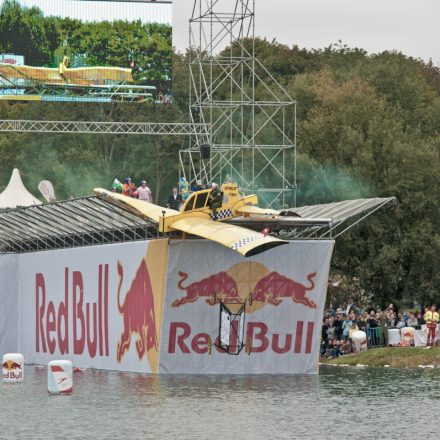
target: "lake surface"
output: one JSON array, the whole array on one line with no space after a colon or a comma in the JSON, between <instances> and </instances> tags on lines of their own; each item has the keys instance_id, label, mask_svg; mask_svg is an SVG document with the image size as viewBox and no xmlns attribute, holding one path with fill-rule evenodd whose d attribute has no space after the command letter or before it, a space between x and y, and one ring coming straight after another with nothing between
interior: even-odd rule
<instances>
[{"instance_id":1,"label":"lake surface","mask_svg":"<svg viewBox=\"0 0 440 440\"><path fill-rule=\"evenodd\" d=\"M380 439L440 437L438 420L440 412L440 369L430 370L426 369L408 370L377 368L321 367L320 376L165 376L91 370L74 374L74 393L69 396L52 396L47 393L46 368L26 366L24 384L0 384L0 439L145 439L325 439Z\"/></svg>"}]
</instances>

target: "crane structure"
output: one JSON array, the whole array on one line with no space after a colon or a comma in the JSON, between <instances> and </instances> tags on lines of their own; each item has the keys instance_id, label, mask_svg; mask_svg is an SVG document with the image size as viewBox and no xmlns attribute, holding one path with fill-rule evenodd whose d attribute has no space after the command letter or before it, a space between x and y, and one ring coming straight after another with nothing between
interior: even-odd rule
<instances>
[{"instance_id":1,"label":"crane structure","mask_svg":"<svg viewBox=\"0 0 440 440\"><path fill-rule=\"evenodd\" d=\"M242 192L258 194L262 203L267 206L283 207L287 203L291 206L295 206L296 170L296 104L282 86L255 55L255 0L195 0L189 27L189 83L190 117L192 123L203 123L212 127L209 137L199 136L191 139L189 147L180 152L180 162L183 175L190 181L195 180L223 182L228 177L238 183Z\"/></svg>"}]
</instances>

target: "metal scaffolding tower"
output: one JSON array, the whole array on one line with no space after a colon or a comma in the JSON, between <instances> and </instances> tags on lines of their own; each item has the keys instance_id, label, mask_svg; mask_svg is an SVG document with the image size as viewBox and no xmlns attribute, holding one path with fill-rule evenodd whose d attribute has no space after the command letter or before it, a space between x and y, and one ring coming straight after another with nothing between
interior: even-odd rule
<instances>
[{"instance_id":1,"label":"metal scaffolding tower","mask_svg":"<svg viewBox=\"0 0 440 440\"><path fill-rule=\"evenodd\" d=\"M296 104L283 87L255 56L255 0L195 0L189 26L190 52L189 66L190 90L190 119L193 124L199 123L212 126L208 136L200 135L193 137L188 148L180 151L181 171L188 181L223 182L229 178L238 183L243 193L258 193L261 205L274 206L295 205L296 173Z\"/></svg>"}]
</instances>

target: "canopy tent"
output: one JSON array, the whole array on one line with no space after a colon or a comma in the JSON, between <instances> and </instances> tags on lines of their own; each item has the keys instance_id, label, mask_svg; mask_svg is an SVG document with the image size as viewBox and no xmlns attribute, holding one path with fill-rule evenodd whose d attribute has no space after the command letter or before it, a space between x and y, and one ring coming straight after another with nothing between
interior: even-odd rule
<instances>
[{"instance_id":1,"label":"canopy tent","mask_svg":"<svg viewBox=\"0 0 440 440\"><path fill-rule=\"evenodd\" d=\"M19 171L17 168L14 168L9 182L7 186L4 191L0 195L0 209L14 208L26 206L36 205L40 205L41 201L32 195L25 187L21 179Z\"/></svg>"}]
</instances>

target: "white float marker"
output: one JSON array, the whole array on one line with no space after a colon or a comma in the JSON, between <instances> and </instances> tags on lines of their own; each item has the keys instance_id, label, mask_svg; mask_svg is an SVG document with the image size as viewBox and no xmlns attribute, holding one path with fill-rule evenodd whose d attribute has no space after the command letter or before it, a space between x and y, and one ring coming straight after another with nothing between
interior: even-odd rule
<instances>
[{"instance_id":1,"label":"white float marker","mask_svg":"<svg viewBox=\"0 0 440 440\"><path fill-rule=\"evenodd\" d=\"M72 393L73 389L72 367L72 363L67 360L55 360L49 362L47 371L48 373L48 392L52 394L68 394Z\"/></svg>"},{"instance_id":2,"label":"white float marker","mask_svg":"<svg viewBox=\"0 0 440 440\"><path fill-rule=\"evenodd\" d=\"M363 331L358 330L353 332L352 335L353 351L356 352L361 352L367 350L367 336L365 332Z\"/></svg>"},{"instance_id":3,"label":"white float marker","mask_svg":"<svg viewBox=\"0 0 440 440\"><path fill-rule=\"evenodd\" d=\"M22 382L23 378L24 358L22 354L16 353L8 353L3 356L3 381L9 383L13 383Z\"/></svg>"}]
</instances>

